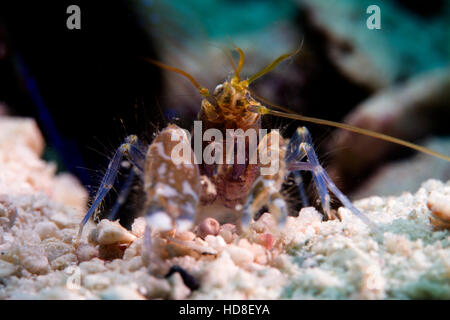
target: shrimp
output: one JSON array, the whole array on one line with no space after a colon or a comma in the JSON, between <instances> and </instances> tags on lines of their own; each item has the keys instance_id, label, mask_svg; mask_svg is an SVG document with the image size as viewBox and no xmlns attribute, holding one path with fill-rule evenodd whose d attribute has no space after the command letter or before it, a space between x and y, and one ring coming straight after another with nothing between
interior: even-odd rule
<instances>
[{"instance_id":1,"label":"shrimp","mask_svg":"<svg viewBox=\"0 0 450 320\"><path fill-rule=\"evenodd\" d=\"M288 215L288 204L280 191L283 183L289 175L293 175L298 186L303 205L307 205L301 172L310 172L319 196L323 212L329 219L333 218L330 202L332 194L355 215L376 231L376 227L365 214L355 207L352 203L338 188L321 165L313 145L311 136L306 126L299 127L290 139L284 139L276 128L268 132L261 128L261 117L271 115L340 128L394 143L450 161L449 157L415 144L379 133L345 124L301 115L256 96L249 87L254 81L272 70L281 62L293 56L296 52L282 55L260 71L243 81L240 75L246 57L240 48L236 48L240 57L233 76L217 86L211 94L207 88L203 87L187 72L151 59L145 59L157 66L184 76L195 86L202 97L201 108L192 134L171 123L156 135L155 139L147 146L134 135L128 136L116 151L110 162L93 202L80 225L79 238L86 222L96 211L106 195L113 186L123 158L127 159L134 168L133 174L138 174L142 178L145 194L146 228L144 242L150 260L159 258L150 253L156 236L183 245L183 241L174 238L171 229L181 229L198 225L204 220L213 218L220 224L232 223L240 230L245 230L264 206L276 217L279 225L283 225ZM204 250L192 244L189 248L200 251ZM226 135L226 142L221 138ZM122 194L128 194L126 189Z\"/></svg>"}]
</instances>

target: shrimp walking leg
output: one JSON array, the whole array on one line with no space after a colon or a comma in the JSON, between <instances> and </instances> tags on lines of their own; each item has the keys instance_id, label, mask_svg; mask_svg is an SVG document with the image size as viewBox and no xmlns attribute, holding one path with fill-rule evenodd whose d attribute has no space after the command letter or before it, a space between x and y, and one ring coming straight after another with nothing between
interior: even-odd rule
<instances>
[{"instance_id":1,"label":"shrimp walking leg","mask_svg":"<svg viewBox=\"0 0 450 320\"><path fill-rule=\"evenodd\" d=\"M127 137L125 140L116 151L109 164L93 202L90 208L80 224L80 226L78 238L80 238L83 227L99 206L107 194L112 188L116 179L120 166L121 162L125 156L139 171L142 171L143 165L145 160L145 156L140 149L137 137L132 135Z\"/></svg>"},{"instance_id":2,"label":"shrimp walking leg","mask_svg":"<svg viewBox=\"0 0 450 320\"><path fill-rule=\"evenodd\" d=\"M261 167L270 167L274 161L278 162L278 166L279 170L270 174L260 176L253 185L250 193L245 205L241 221L243 227L248 225L262 207L266 206L272 214L276 216L279 224L283 225L288 214L288 207L284 198L280 192L286 173L285 163L284 159L286 154L283 140L277 131L272 131L263 137L258 146L258 154L273 154L279 155L266 164L261 164ZM279 141L279 145L272 145L273 141Z\"/></svg>"},{"instance_id":3,"label":"shrimp walking leg","mask_svg":"<svg viewBox=\"0 0 450 320\"><path fill-rule=\"evenodd\" d=\"M320 164L317 156L311 143L311 137L307 129L304 127L298 129L297 133L304 136L304 141L298 146L299 150L298 154L302 158L306 156L307 160L306 162L291 160L291 162L287 164L287 169L290 171L309 171L313 174L314 181L319 192L324 210L329 207L329 201L330 197L328 191L329 189L341 202L341 203L367 224L372 227L371 221L351 203L351 202L337 187Z\"/></svg>"},{"instance_id":4,"label":"shrimp walking leg","mask_svg":"<svg viewBox=\"0 0 450 320\"><path fill-rule=\"evenodd\" d=\"M288 145L288 151L286 157L286 162L289 164L303 159L307 156L308 161L314 164L320 165L312 143L311 135L306 127L300 127L295 132ZM312 176L315 185L318 192L323 209L328 218L331 218L330 197L329 192L328 194L326 183L323 176L313 171ZM300 193L304 193L303 183L299 183L299 187Z\"/></svg>"},{"instance_id":5,"label":"shrimp walking leg","mask_svg":"<svg viewBox=\"0 0 450 320\"><path fill-rule=\"evenodd\" d=\"M121 188L119 195L108 217L109 220L115 220L117 217L120 208L125 202L133 186L133 182L136 175L135 169L134 168L130 168L130 172L129 172L123 185Z\"/></svg>"}]
</instances>

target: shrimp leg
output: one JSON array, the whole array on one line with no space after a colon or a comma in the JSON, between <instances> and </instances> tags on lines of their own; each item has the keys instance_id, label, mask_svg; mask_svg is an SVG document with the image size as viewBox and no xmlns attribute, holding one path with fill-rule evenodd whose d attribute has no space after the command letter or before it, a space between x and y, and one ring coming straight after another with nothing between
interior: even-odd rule
<instances>
[{"instance_id":1,"label":"shrimp leg","mask_svg":"<svg viewBox=\"0 0 450 320\"><path fill-rule=\"evenodd\" d=\"M80 239L82 232L84 226L97 209L107 194L113 186L119 170L121 161L125 157L130 161L133 166L137 168L138 171L142 172L145 159L145 155L139 147L139 142L137 137L133 135L126 137L125 140L116 151L109 164L100 186L94 199L93 203L80 224L78 239Z\"/></svg>"}]
</instances>

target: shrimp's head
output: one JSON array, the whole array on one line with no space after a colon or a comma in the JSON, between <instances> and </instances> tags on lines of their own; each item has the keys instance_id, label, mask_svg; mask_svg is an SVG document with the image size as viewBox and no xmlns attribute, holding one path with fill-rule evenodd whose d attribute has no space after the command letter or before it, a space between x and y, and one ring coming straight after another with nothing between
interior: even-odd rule
<instances>
[{"instance_id":1,"label":"shrimp's head","mask_svg":"<svg viewBox=\"0 0 450 320\"><path fill-rule=\"evenodd\" d=\"M240 126L246 126L245 123L252 124L258 118L256 114L248 110L248 105L259 104L257 101L252 98L248 89L248 84L246 80L240 81L237 77L233 77L231 80L227 80L216 86L211 96L203 99L202 104L202 108L209 121L218 122L227 121L240 122Z\"/></svg>"}]
</instances>

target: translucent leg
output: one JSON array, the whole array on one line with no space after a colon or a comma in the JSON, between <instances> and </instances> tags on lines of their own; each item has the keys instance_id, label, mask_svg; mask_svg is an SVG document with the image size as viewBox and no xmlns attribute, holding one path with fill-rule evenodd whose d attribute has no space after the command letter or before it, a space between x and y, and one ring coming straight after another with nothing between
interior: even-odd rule
<instances>
[{"instance_id":1,"label":"translucent leg","mask_svg":"<svg viewBox=\"0 0 450 320\"><path fill-rule=\"evenodd\" d=\"M300 161L307 155L299 147L302 142L306 141L306 139L311 138L307 135L305 135L305 131L300 128L299 127L290 140L287 149L285 160L286 163L290 163L294 161ZM309 203L306 193L301 172L295 170L294 175L295 181L298 187L299 194L303 205L308 207Z\"/></svg>"},{"instance_id":2,"label":"translucent leg","mask_svg":"<svg viewBox=\"0 0 450 320\"><path fill-rule=\"evenodd\" d=\"M312 139L310 134L306 127L299 127L291 139L288 146L288 152L285 159L288 164L300 161L306 156L309 162L316 164L319 164L318 158L314 151L312 144ZM312 171L312 177L317 190L318 191L323 210L330 219L331 216L330 199L325 182L323 177ZM301 195L302 201L307 203L307 199L302 180L300 175L300 182L298 183L299 191ZM311 147L309 149L313 151L309 153L303 146L306 145ZM297 170L296 174L300 174Z\"/></svg>"},{"instance_id":3,"label":"translucent leg","mask_svg":"<svg viewBox=\"0 0 450 320\"><path fill-rule=\"evenodd\" d=\"M259 178L255 183L249 196L245 204L241 220L242 227L247 227L255 216L258 211L266 205L270 213L277 217L278 223L279 225L283 225L288 215L288 207L286 202L276 186L277 182L273 180L266 180Z\"/></svg>"},{"instance_id":4,"label":"translucent leg","mask_svg":"<svg viewBox=\"0 0 450 320\"><path fill-rule=\"evenodd\" d=\"M146 226L144 236L143 248L142 255L149 267L152 265L159 265L162 261L159 256L154 254L153 247L153 241L152 236L153 230L155 226L155 217L159 215L163 215L167 217L170 222L170 218L165 213L163 208L157 207L151 207L147 210L146 219ZM160 227L159 225L155 227Z\"/></svg>"},{"instance_id":5,"label":"translucent leg","mask_svg":"<svg viewBox=\"0 0 450 320\"><path fill-rule=\"evenodd\" d=\"M324 210L326 210L327 205L329 209L329 201L330 197L328 191L329 190L340 200L342 204L353 212L356 216L362 220L372 228L376 230L376 228L368 218L354 206L351 202L337 187L320 164L314 149L311 144L311 138L307 129L303 127L299 129L305 137L305 141L301 143L299 147L306 155L308 162L293 161L288 164L288 170L293 171L309 171L312 173L317 188L318 188Z\"/></svg>"},{"instance_id":6,"label":"translucent leg","mask_svg":"<svg viewBox=\"0 0 450 320\"><path fill-rule=\"evenodd\" d=\"M288 211L288 206L284 198L278 193L270 198L267 205L268 205L269 212L273 213L277 217L278 225L282 227L285 223L289 212Z\"/></svg>"},{"instance_id":7,"label":"translucent leg","mask_svg":"<svg viewBox=\"0 0 450 320\"><path fill-rule=\"evenodd\" d=\"M309 203L305 189L303 181L303 176L302 178L301 172L297 171L294 172L294 177L296 184L297 184L300 197L301 200L304 207L310 206L309 205Z\"/></svg>"},{"instance_id":8,"label":"translucent leg","mask_svg":"<svg viewBox=\"0 0 450 320\"><path fill-rule=\"evenodd\" d=\"M145 160L145 156L141 150L137 147L139 142L136 136L132 135L127 137L124 142L116 151L109 164L100 186L94 199L94 201L87 213L80 224L78 239L81 237L83 227L99 206L109 191L113 186L120 167L120 164L124 156L140 171L142 171L143 165Z\"/></svg>"},{"instance_id":9,"label":"translucent leg","mask_svg":"<svg viewBox=\"0 0 450 320\"><path fill-rule=\"evenodd\" d=\"M119 211L120 207L124 204L131 190L135 176L136 176L135 171L132 167L122 187L121 188L119 195L108 217L109 220L115 220Z\"/></svg>"}]
</instances>

